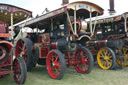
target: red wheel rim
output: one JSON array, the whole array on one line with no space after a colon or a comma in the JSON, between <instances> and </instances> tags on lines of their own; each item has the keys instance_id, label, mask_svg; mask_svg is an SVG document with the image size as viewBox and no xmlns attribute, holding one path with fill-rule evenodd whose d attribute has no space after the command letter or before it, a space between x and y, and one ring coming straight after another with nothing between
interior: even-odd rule
<instances>
[{"instance_id":1,"label":"red wheel rim","mask_svg":"<svg viewBox=\"0 0 128 85\"><path fill-rule=\"evenodd\" d=\"M22 76L21 72L20 63L19 64L18 60L15 60L13 64L13 66L14 76L13 76L15 81L17 81L15 82L19 84L21 80Z\"/></svg>"},{"instance_id":2,"label":"red wheel rim","mask_svg":"<svg viewBox=\"0 0 128 85\"><path fill-rule=\"evenodd\" d=\"M5 57L6 53L6 51L4 47L0 46L0 60L1 60Z\"/></svg>"},{"instance_id":3,"label":"red wheel rim","mask_svg":"<svg viewBox=\"0 0 128 85\"><path fill-rule=\"evenodd\" d=\"M89 69L89 63L90 65L89 56L88 57L87 52L81 49L80 49L76 51L75 55L76 63L75 67L78 72L82 73L86 73Z\"/></svg>"},{"instance_id":4,"label":"red wheel rim","mask_svg":"<svg viewBox=\"0 0 128 85\"><path fill-rule=\"evenodd\" d=\"M22 56L24 58L25 62L26 64L27 62L27 55L28 57L27 53L27 49L25 44L23 40L19 40L16 47L16 56Z\"/></svg>"},{"instance_id":5,"label":"red wheel rim","mask_svg":"<svg viewBox=\"0 0 128 85\"><path fill-rule=\"evenodd\" d=\"M46 57L48 58L47 61L47 67L49 75L53 78L56 79L59 77L61 70L61 65L59 55L56 54L56 52L52 52Z\"/></svg>"}]
</instances>

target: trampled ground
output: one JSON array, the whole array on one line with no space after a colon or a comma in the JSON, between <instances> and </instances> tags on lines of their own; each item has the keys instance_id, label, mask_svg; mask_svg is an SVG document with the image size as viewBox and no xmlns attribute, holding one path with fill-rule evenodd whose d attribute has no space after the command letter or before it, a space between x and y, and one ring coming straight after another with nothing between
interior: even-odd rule
<instances>
[{"instance_id":1,"label":"trampled ground","mask_svg":"<svg viewBox=\"0 0 128 85\"><path fill-rule=\"evenodd\" d=\"M23 85L128 85L128 67L123 67L123 70L103 70L101 69L97 66L94 67L91 73L87 74L81 74L77 73L73 67L67 68L67 71L62 79L63 80L58 80L52 79L50 78L47 72L46 67L39 66L35 68L31 71L33 72L28 72L27 80L25 84ZM13 80L12 75L10 75L3 79L0 79L0 85L16 85L14 81Z\"/></svg>"}]
</instances>

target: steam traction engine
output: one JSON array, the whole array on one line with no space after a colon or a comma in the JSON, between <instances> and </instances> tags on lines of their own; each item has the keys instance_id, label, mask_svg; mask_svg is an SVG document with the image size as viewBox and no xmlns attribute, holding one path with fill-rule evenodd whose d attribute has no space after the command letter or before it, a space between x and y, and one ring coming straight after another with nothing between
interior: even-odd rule
<instances>
[{"instance_id":1,"label":"steam traction engine","mask_svg":"<svg viewBox=\"0 0 128 85\"><path fill-rule=\"evenodd\" d=\"M11 5L3 4L0 3L0 79L7 75L8 74L14 73L14 76L13 77L16 83L21 85L22 83L23 85L26 79L26 74L27 72L25 63L22 57L19 57L19 56L16 58L13 57L13 48L14 46L12 42L13 42L12 32L9 33L10 29L9 31L9 25L11 25L12 28L13 27L13 22L14 24L20 21L25 19L27 16L31 16L27 14L31 14L32 13L25 10ZM14 30L11 28L11 32L12 31Z\"/></svg>"},{"instance_id":2,"label":"steam traction engine","mask_svg":"<svg viewBox=\"0 0 128 85\"><path fill-rule=\"evenodd\" d=\"M93 54L93 55L98 56L94 58L96 58L99 66L103 69L116 69L116 68L118 64L122 66L128 66L128 46L127 48L128 43L127 34L128 30L127 28L128 24L127 20L128 14L127 12L119 15L113 15L106 17L98 17L94 19L96 20L92 20L92 24L93 28L92 27L93 32L91 38L92 39L87 42L86 41L86 46L90 49Z\"/></svg>"},{"instance_id":3,"label":"steam traction engine","mask_svg":"<svg viewBox=\"0 0 128 85\"><path fill-rule=\"evenodd\" d=\"M96 5L92 3L83 1L78 1L80 2L76 2L68 4L58 9L51 12L49 12L45 14L32 19L25 22L25 25L26 29L30 29L30 27L32 31L28 33L24 37L24 38L18 40L16 46L16 56L22 56L24 59L27 65L27 70L31 72L32 69L36 64L37 63L41 65L45 65L46 63L47 70L50 76L51 77L55 79L61 79L63 76L66 69L66 65L69 66L74 66L77 71L81 73L89 73L92 69L94 63L93 58L91 53L87 48L83 47L81 43L84 43L87 37L81 33L82 28L84 28L84 19L89 17L90 14L90 18L95 16L98 15L103 14L103 9ZM22 26L24 23L23 23L16 26L17 28L15 29L19 30Z\"/></svg>"}]
</instances>

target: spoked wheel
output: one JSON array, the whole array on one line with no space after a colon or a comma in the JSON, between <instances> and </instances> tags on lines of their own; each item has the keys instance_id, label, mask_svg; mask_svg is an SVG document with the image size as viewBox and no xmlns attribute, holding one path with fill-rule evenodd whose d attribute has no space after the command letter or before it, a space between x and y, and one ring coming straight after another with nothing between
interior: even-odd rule
<instances>
[{"instance_id":1,"label":"spoked wheel","mask_svg":"<svg viewBox=\"0 0 128 85\"><path fill-rule=\"evenodd\" d=\"M20 56L24 58L25 62L27 65L27 71L31 71L34 65L33 62L32 51L32 47L33 45L31 40L27 38L23 38L25 39L21 39L17 41L16 48L16 52L15 50L16 56Z\"/></svg>"},{"instance_id":2,"label":"spoked wheel","mask_svg":"<svg viewBox=\"0 0 128 85\"><path fill-rule=\"evenodd\" d=\"M0 62L2 62L6 59L8 58L8 51L4 46L0 46Z\"/></svg>"},{"instance_id":3,"label":"spoked wheel","mask_svg":"<svg viewBox=\"0 0 128 85\"><path fill-rule=\"evenodd\" d=\"M122 66L128 66L128 47L123 47L121 50L122 58L124 59L121 60L117 59L117 63Z\"/></svg>"},{"instance_id":4,"label":"spoked wheel","mask_svg":"<svg viewBox=\"0 0 128 85\"><path fill-rule=\"evenodd\" d=\"M22 57L18 57L14 60L13 65L14 76L13 77L16 83L20 85L24 84L27 76L27 72L26 65L23 58Z\"/></svg>"},{"instance_id":5,"label":"spoked wheel","mask_svg":"<svg viewBox=\"0 0 128 85\"><path fill-rule=\"evenodd\" d=\"M77 71L78 72L83 73L87 73L91 72L92 69L94 65L94 61L93 57L91 53L87 48L82 47L76 51L75 54L75 59L76 63L75 68Z\"/></svg>"},{"instance_id":6,"label":"spoked wheel","mask_svg":"<svg viewBox=\"0 0 128 85\"><path fill-rule=\"evenodd\" d=\"M106 47L102 48L101 48L98 53L97 56L97 60L98 64L101 68L106 70L111 69L113 69L116 65L116 59L115 54L110 48Z\"/></svg>"},{"instance_id":7,"label":"spoked wheel","mask_svg":"<svg viewBox=\"0 0 128 85\"><path fill-rule=\"evenodd\" d=\"M51 50L48 55L47 58L46 63L48 72L51 78L56 79L61 79L63 77L66 70L66 66L64 56L59 50Z\"/></svg>"}]
</instances>

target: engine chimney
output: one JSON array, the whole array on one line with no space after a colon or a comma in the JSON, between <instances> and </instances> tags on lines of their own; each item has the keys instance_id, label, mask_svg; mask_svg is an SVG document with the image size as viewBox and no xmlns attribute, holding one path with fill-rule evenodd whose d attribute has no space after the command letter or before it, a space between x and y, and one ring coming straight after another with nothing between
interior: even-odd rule
<instances>
[{"instance_id":1,"label":"engine chimney","mask_svg":"<svg viewBox=\"0 0 128 85\"><path fill-rule=\"evenodd\" d=\"M109 10L109 14L112 15L115 13L114 4L114 0L109 0L109 4L110 8Z\"/></svg>"},{"instance_id":2,"label":"engine chimney","mask_svg":"<svg viewBox=\"0 0 128 85\"><path fill-rule=\"evenodd\" d=\"M63 6L69 3L69 0L62 0L62 6Z\"/></svg>"}]
</instances>

